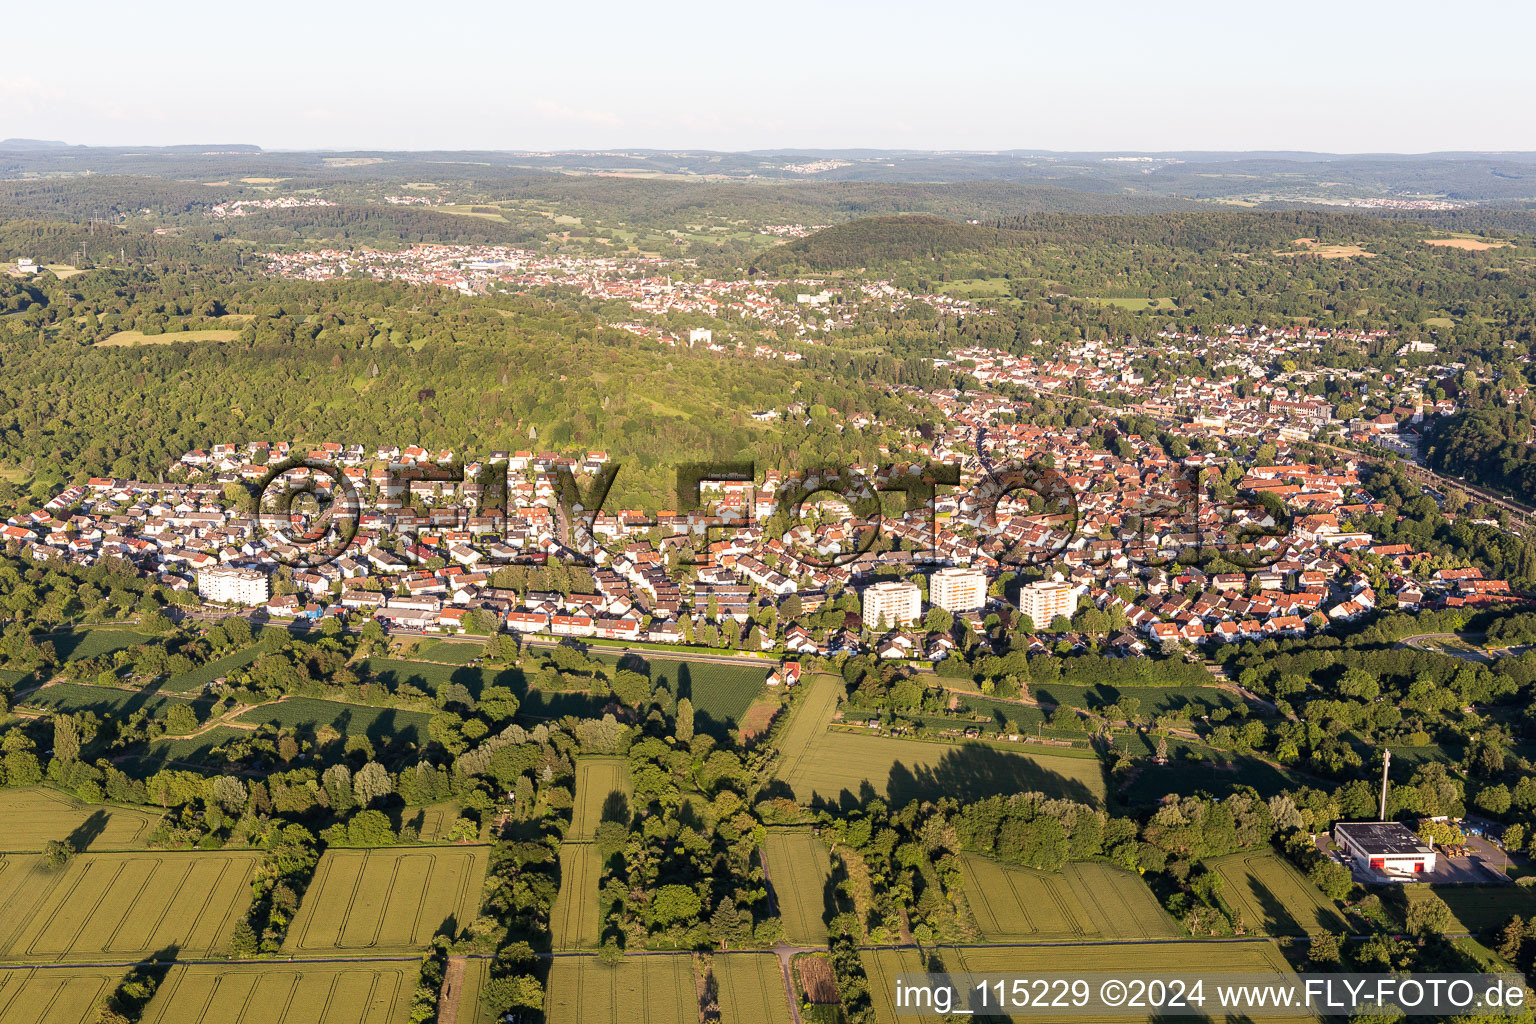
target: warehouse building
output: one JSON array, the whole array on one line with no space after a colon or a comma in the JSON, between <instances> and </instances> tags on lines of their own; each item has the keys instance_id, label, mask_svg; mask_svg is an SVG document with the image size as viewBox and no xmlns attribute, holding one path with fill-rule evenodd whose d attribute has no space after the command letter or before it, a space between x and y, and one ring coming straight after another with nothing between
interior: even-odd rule
<instances>
[{"instance_id":1,"label":"warehouse building","mask_svg":"<svg viewBox=\"0 0 1536 1024\"><path fill-rule=\"evenodd\" d=\"M1436 855L1434 850L1407 827L1397 822L1342 822L1335 825L1334 839L1339 848L1376 874L1391 880L1406 880L1436 871Z\"/></svg>"}]
</instances>

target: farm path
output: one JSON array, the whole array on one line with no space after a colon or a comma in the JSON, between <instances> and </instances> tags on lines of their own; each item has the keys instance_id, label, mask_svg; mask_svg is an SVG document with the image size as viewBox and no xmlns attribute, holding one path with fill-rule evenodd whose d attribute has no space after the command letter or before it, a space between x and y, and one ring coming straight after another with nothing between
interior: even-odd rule
<instances>
[{"instance_id":1,"label":"farm path","mask_svg":"<svg viewBox=\"0 0 1536 1024\"><path fill-rule=\"evenodd\" d=\"M467 960L465 956L449 956L440 995L437 1019L438 1024L457 1024Z\"/></svg>"},{"instance_id":2,"label":"farm path","mask_svg":"<svg viewBox=\"0 0 1536 1024\"><path fill-rule=\"evenodd\" d=\"M782 978L785 986L786 996L793 1024L802 1024L793 978L792 965L793 957L801 953L815 951L811 948L794 946L782 940L774 946L774 951L779 960Z\"/></svg>"}]
</instances>

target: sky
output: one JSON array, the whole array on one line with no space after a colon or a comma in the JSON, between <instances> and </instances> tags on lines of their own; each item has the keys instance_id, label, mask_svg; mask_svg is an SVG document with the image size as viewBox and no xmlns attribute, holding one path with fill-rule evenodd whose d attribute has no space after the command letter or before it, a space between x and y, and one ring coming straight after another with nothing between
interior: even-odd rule
<instances>
[{"instance_id":1,"label":"sky","mask_svg":"<svg viewBox=\"0 0 1536 1024\"><path fill-rule=\"evenodd\" d=\"M249 143L272 149L895 149L1214 150L1287 149L1350 153L1536 149L1536 65L1527 51L1536 30L1536 3L1288 0L1284 3L1138 2L807 3L481 3L300 3L284 0L237 5L151 0L145 4L78 0L31 46L12 39L0 68L0 135L98 145Z\"/></svg>"}]
</instances>

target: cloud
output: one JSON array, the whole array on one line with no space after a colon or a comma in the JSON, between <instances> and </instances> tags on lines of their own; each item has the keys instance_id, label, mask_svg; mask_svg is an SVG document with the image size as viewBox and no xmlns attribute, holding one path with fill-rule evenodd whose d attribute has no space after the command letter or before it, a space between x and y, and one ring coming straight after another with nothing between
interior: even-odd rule
<instances>
[{"instance_id":1,"label":"cloud","mask_svg":"<svg viewBox=\"0 0 1536 1024\"><path fill-rule=\"evenodd\" d=\"M568 105L547 99L541 99L533 103L533 110L543 118L547 120L617 127L625 124L624 119L610 111L574 108Z\"/></svg>"}]
</instances>

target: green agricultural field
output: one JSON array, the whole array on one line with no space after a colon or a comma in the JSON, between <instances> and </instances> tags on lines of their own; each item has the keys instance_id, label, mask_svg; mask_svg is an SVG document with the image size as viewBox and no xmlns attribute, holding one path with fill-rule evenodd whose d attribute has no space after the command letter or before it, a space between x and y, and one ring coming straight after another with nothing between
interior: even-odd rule
<instances>
[{"instance_id":1,"label":"green agricultural field","mask_svg":"<svg viewBox=\"0 0 1536 1024\"><path fill-rule=\"evenodd\" d=\"M1101 805L1106 791L1098 758L1003 751L982 743L952 744L898 739L840 731L827 733L815 746L815 757L803 759L787 780L797 800L803 803L859 799L865 788L899 806L916 800L946 795L966 799L1024 791L1038 791L1052 797L1067 798L1093 805Z\"/></svg>"},{"instance_id":2,"label":"green agricultural field","mask_svg":"<svg viewBox=\"0 0 1536 1024\"><path fill-rule=\"evenodd\" d=\"M837 704L841 680L820 673L809 679L781 739L778 778L787 784L801 803L861 800L866 790L895 804L942 795L971 799L994 794L1031 790L1092 804L1101 804L1106 793L1098 758L1016 752L978 743L962 744L930 743L827 729Z\"/></svg>"},{"instance_id":3,"label":"green agricultural field","mask_svg":"<svg viewBox=\"0 0 1536 1024\"><path fill-rule=\"evenodd\" d=\"M622 814L627 823L629 812L629 800L632 794L629 765L626 759L606 757L582 757L577 760L577 774L572 825L567 838L579 841L591 840L594 836L597 826L606 816Z\"/></svg>"},{"instance_id":4,"label":"green agricultural field","mask_svg":"<svg viewBox=\"0 0 1536 1024\"><path fill-rule=\"evenodd\" d=\"M249 739L254 730L227 725L217 725L195 736L180 738L164 737L151 742L140 759L145 766L160 763L174 762L198 765L208 763L217 764L224 763L222 758L210 757L211 751L234 740Z\"/></svg>"},{"instance_id":5,"label":"green agricultural field","mask_svg":"<svg viewBox=\"0 0 1536 1024\"><path fill-rule=\"evenodd\" d=\"M306 964L271 963L181 964L172 967L141 1017L142 1024L370 1024L405 1024L419 972L415 959L397 962ZM460 1022L473 1021L473 1017L461 1013Z\"/></svg>"},{"instance_id":6,"label":"green agricultural field","mask_svg":"<svg viewBox=\"0 0 1536 1024\"><path fill-rule=\"evenodd\" d=\"M153 638L128 627L116 626L99 626L79 629L66 632L36 637L38 642L50 642L61 659L72 660L97 657L130 647L151 642Z\"/></svg>"},{"instance_id":7,"label":"green agricultural field","mask_svg":"<svg viewBox=\"0 0 1536 1024\"><path fill-rule=\"evenodd\" d=\"M1130 698L1140 701L1140 713L1155 716L1166 712L1207 713L1218 708L1234 709L1245 703L1238 695L1215 686L1116 686L1107 684L1088 686L1060 683L1029 684L1029 696L1042 703L1087 709L1101 707Z\"/></svg>"},{"instance_id":8,"label":"green agricultural field","mask_svg":"<svg viewBox=\"0 0 1536 1024\"><path fill-rule=\"evenodd\" d=\"M1085 296L1082 301L1111 306L1132 312L1172 308L1175 304L1173 299L1164 297L1155 298L1137 297L1120 298L1108 297Z\"/></svg>"},{"instance_id":9,"label":"green agricultural field","mask_svg":"<svg viewBox=\"0 0 1536 1024\"><path fill-rule=\"evenodd\" d=\"M162 685L161 690L173 693L184 693L197 690L219 678L224 678L253 662L262 652L262 647L256 643L242 650L233 652L185 673L173 676Z\"/></svg>"},{"instance_id":10,"label":"green agricultural field","mask_svg":"<svg viewBox=\"0 0 1536 1024\"><path fill-rule=\"evenodd\" d=\"M1241 915L1248 930L1255 933L1279 936L1301 936L1322 931L1342 933L1348 930L1346 921L1335 905L1292 865L1278 856L1267 853L1239 853L1216 859L1212 865L1224 882L1222 897Z\"/></svg>"},{"instance_id":11,"label":"green agricultural field","mask_svg":"<svg viewBox=\"0 0 1536 1024\"><path fill-rule=\"evenodd\" d=\"M826 888L831 875L830 853L825 844L807 829L775 828L768 831L762 850L771 887L788 940L797 945L824 945L828 939L826 916Z\"/></svg>"},{"instance_id":12,"label":"green agricultural field","mask_svg":"<svg viewBox=\"0 0 1536 1024\"><path fill-rule=\"evenodd\" d=\"M420 641L412 653L414 659L429 662L439 662L457 666L463 666L484 656L487 646L481 642L429 638Z\"/></svg>"},{"instance_id":13,"label":"green agricultural field","mask_svg":"<svg viewBox=\"0 0 1536 1024\"><path fill-rule=\"evenodd\" d=\"M776 955L766 953L760 954L731 953L714 955L713 972L717 985L722 1022L737 1024L788 1024L791 1020L779 959Z\"/></svg>"},{"instance_id":14,"label":"green agricultural field","mask_svg":"<svg viewBox=\"0 0 1536 1024\"><path fill-rule=\"evenodd\" d=\"M281 728L296 729L302 733L312 733L323 726L331 726L343 736L366 736L378 749L403 742L421 747L429 741L427 726L431 716L424 712L390 708L380 708L312 698L294 697L255 708L237 717L236 722L253 725L271 724Z\"/></svg>"},{"instance_id":15,"label":"green agricultural field","mask_svg":"<svg viewBox=\"0 0 1536 1024\"><path fill-rule=\"evenodd\" d=\"M311 955L337 951L377 954L421 950L447 921L462 927L478 915L482 886L489 860L487 846L361 850L331 850L324 854L291 926L283 951L293 955Z\"/></svg>"},{"instance_id":16,"label":"green agricultural field","mask_svg":"<svg viewBox=\"0 0 1536 1024\"><path fill-rule=\"evenodd\" d=\"M498 681L498 675L506 674L520 680L521 673L513 670L509 673L502 673L492 669L473 667L463 664L436 664L431 662L381 658L368 658L358 663L356 667L361 675L374 677L387 686L393 688L406 683L432 694L448 683L461 683L476 697L488 685Z\"/></svg>"},{"instance_id":17,"label":"green agricultural field","mask_svg":"<svg viewBox=\"0 0 1536 1024\"><path fill-rule=\"evenodd\" d=\"M916 949L865 950L860 955L867 977L876 1020L882 1024L946 1024L947 1017L937 1014L913 1014L909 1008L901 1016L897 1015L894 1000L897 976L905 974L921 974L927 971L922 954ZM945 970L958 971L963 969L945 962Z\"/></svg>"},{"instance_id":18,"label":"green agricultural field","mask_svg":"<svg viewBox=\"0 0 1536 1024\"><path fill-rule=\"evenodd\" d=\"M550 927L554 949L596 948L601 937L598 907L598 893L602 870L601 857L595 845L587 842L565 842L560 849L560 889L551 912Z\"/></svg>"},{"instance_id":19,"label":"green agricultural field","mask_svg":"<svg viewBox=\"0 0 1536 1024\"><path fill-rule=\"evenodd\" d=\"M143 690L134 690L64 682L46 686L29 694L22 703L28 707L45 709L54 712L71 713L89 710L100 716L126 717L135 711L144 710L154 717L164 717L171 706L178 704L193 707L195 702L185 698Z\"/></svg>"},{"instance_id":20,"label":"green agricultural field","mask_svg":"<svg viewBox=\"0 0 1536 1024\"><path fill-rule=\"evenodd\" d=\"M0 789L0 822L5 822L0 843L7 851L41 852L48 841L70 838L79 848L95 852L143 848L147 837L159 820L159 814L151 811L108 805L86 805L70 796L42 788Z\"/></svg>"},{"instance_id":21,"label":"green agricultural field","mask_svg":"<svg viewBox=\"0 0 1536 1024\"><path fill-rule=\"evenodd\" d=\"M419 839L423 842L441 842L449 833L460 816L461 806L453 800L422 807L405 807L400 810L400 825L416 828Z\"/></svg>"},{"instance_id":22,"label":"green agricultural field","mask_svg":"<svg viewBox=\"0 0 1536 1024\"><path fill-rule=\"evenodd\" d=\"M1446 885L1432 888L1426 885L1409 885L1400 887L1406 904L1411 904L1428 898L1432 895L1440 897L1450 908L1461 929L1475 935L1486 929L1501 927L1513 914L1528 919L1536 916L1536 890L1507 884L1484 885ZM1399 907L1399 915L1406 911L1406 907Z\"/></svg>"},{"instance_id":23,"label":"green agricultural field","mask_svg":"<svg viewBox=\"0 0 1536 1024\"><path fill-rule=\"evenodd\" d=\"M178 331L149 335L137 330L126 330L117 332L96 343L98 347L132 347L146 345L167 345L175 343L212 341L225 342L236 340L241 336L241 332L235 329L203 329Z\"/></svg>"},{"instance_id":24,"label":"green agricultural field","mask_svg":"<svg viewBox=\"0 0 1536 1024\"><path fill-rule=\"evenodd\" d=\"M1073 945L1069 948L1047 945L1030 947L939 949L944 971L1020 975L1042 974L1125 973L1129 965L1138 974L1171 977L1197 966L1201 974L1260 973L1290 976L1294 973L1274 942L1214 943L1194 941L1172 941L1164 943L1138 944L1131 947L1117 943ZM897 961L890 950L864 956L882 963L880 982L870 971L871 988L879 1009L883 986L886 1012L890 1012L891 987L897 972L923 970L910 964L917 954L911 951L909 960ZM1071 1021L1110 1024L1169 1019L1165 1017L1113 1016L1071 1017ZM1285 1024L1316 1024L1317 1018L1310 1015L1262 1017L1264 1021ZM1045 1019L1034 1013L1007 1018L1024 1024ZM881 1022L910 1019L879 1015ZM1232 1021L1248 1018L1216 1017Z\"/></svg>"},{"instance_id":25,"label":"green agricultural field","mask_svg":"<svg viewBox=\"0 0 1536 1024\"><path fill-rule=\"evenodd\" d=\"M261 857L258 853L222 851L182 853L153 852L83 854L61 871L49 871L38 856L9 855L0 860L0 957L49 961L138 957L173 945L186 957L206 957L222 952L251 899L249 884Z\"/></svg>"},{"instance_id":26,"label":"green agricultural field","mask_svg":"<svg viewBox=\"0 0 1536 1024\"><path fill-rule=\"evenodd\" d=\"M121 982L127 970L116 968L33 968L0 971L0 1024L97 1024L102 1004Z\"/></svg>"},{"instance_id":27,"label":"green agricultural field","mask_svg":"<svg viewBox=\"0 0 1536 1024\"><path fill-rule=\"evenodd\" d=\"M546 987L546 1024L676 1024L698 1020L698 1001L691 955L629 955L614 967L604 966L594 957L566 957L554 959Z\"/></svg>"},{"instance_id":28,"label":"green agricultural field","mask_svg":"<svg viewBox=\"0 0 1536 1024\"><path fill-rule=\"evenodd\" d=\"M620 664L649 676L654 684L668 686L678 698L687 697L694 704L696 729L720 738L739 726L748 706L764 691L770 663L733 665L650 656L626 655L622 657L602 653L599 648L592 648L593 656L610 664Z\"/></svg>"},{"instance_id":29,"label":"green agricultural field","mask_svg":"<svg viewBox=\"0 0 1536 1024\"><path fill-rule=\"evenodd\" d=\"M1255 757L1247 757L1172 738L1169 742L1170 763L1163 765L1142 763L1132 783L1120 794L1122 803L1129 805L1156 805L1168 794L1188 795L1204 793L1220 798L1241 786L1251 786L1266 798L1284 790L1300 788L1305 782L1282 767ZM1116 742L1134 756L1150 757L1155 751L1155 740L1141 733L1130 735L1116 733Z\"/></svg>"},{"instance_id":30,"label":"green agricultural field","mask_svg":"<svg viewBox=\"0 0 1536 1024\"><path fill-rule=\"evenodd\" d=\"M1136 874L1098 863L1071 863L1060 872L1043 872L1001 863L975 854L962 856L962 873L971 910L986 940L997 942L1088 939L1143 939L1180 936L1181 932Z\"/></svg>"}]
</instances>

